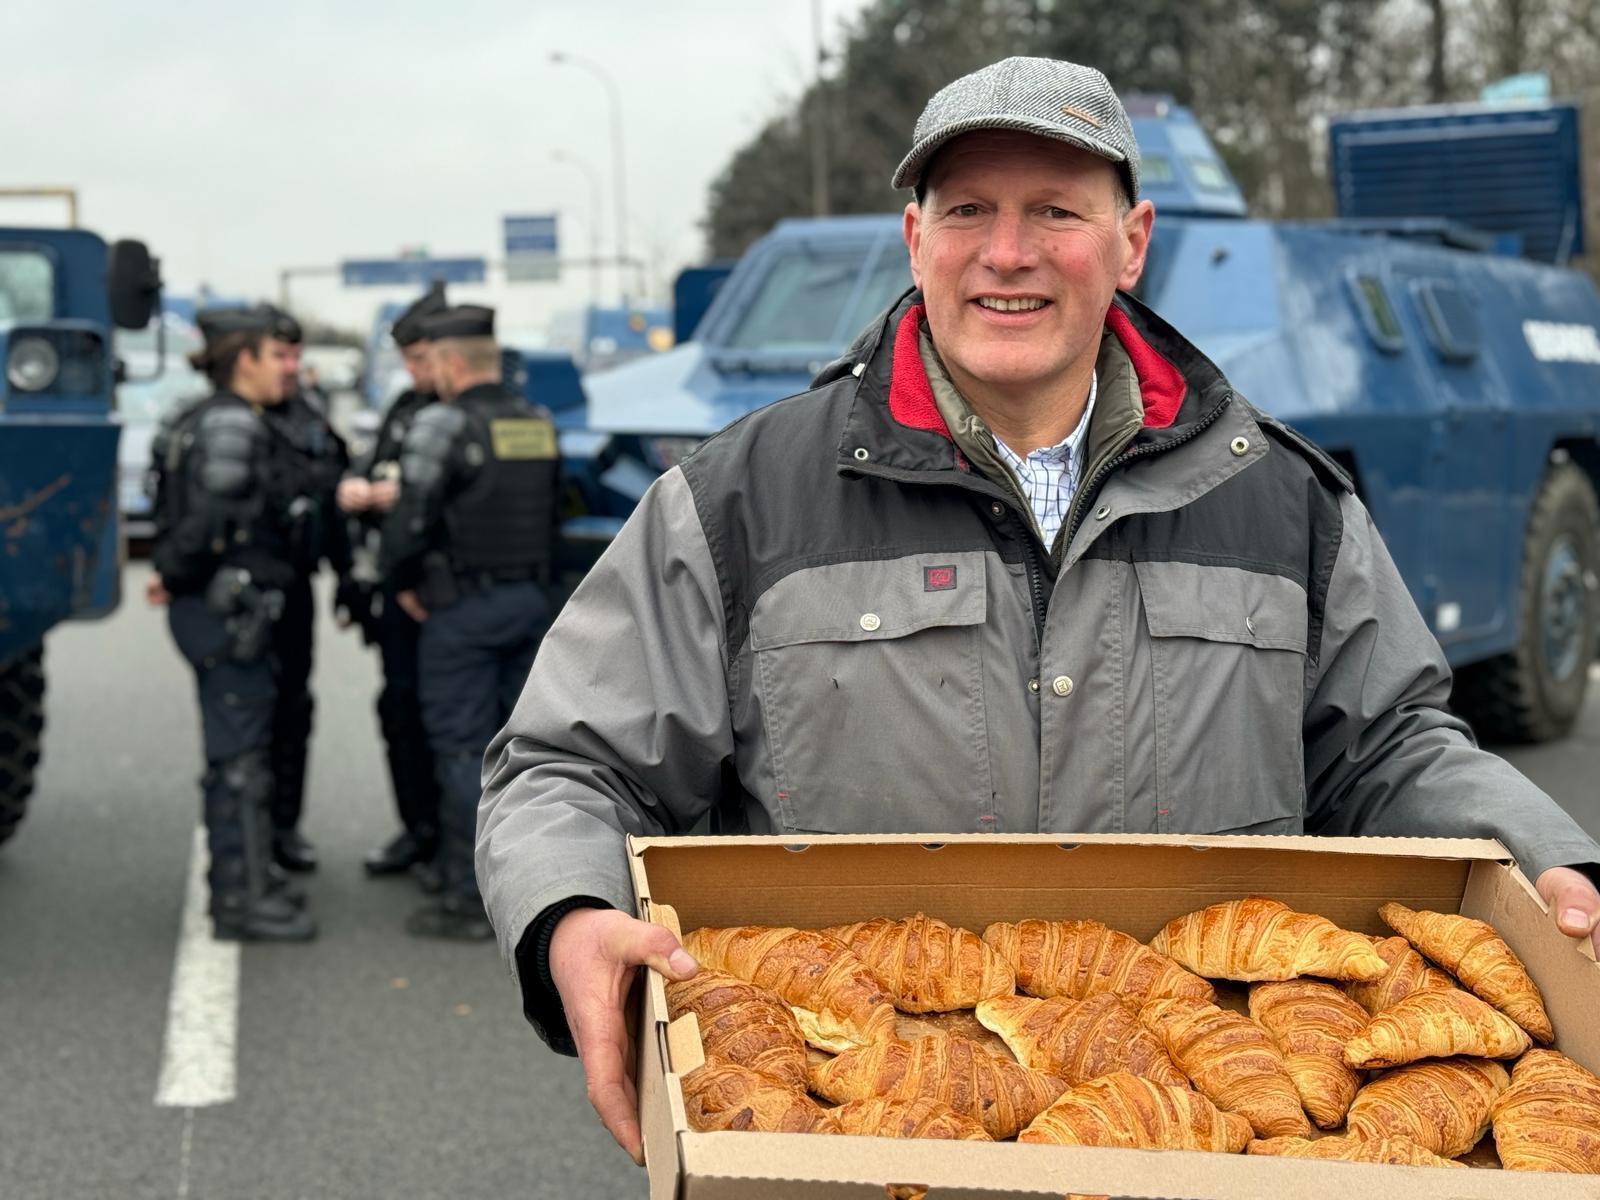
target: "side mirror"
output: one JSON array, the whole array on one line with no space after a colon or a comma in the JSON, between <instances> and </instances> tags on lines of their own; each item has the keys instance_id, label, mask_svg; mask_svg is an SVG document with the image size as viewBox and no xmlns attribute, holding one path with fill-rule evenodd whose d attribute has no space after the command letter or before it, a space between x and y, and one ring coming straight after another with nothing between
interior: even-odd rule
<instances>
[{"instance_id":1,"label":"side mirror","mask_svg":"<svg viewBox=\"0 0 1600 1200\"><path fill-rule=\"evenodd\" d=\"M146 246L138 240L119 240L109 247L107 266L107 290L113 322L120 328L138 330L146 328L159 306L161 285L158 261L152 258Z\"/></svg>"}]
</instances>

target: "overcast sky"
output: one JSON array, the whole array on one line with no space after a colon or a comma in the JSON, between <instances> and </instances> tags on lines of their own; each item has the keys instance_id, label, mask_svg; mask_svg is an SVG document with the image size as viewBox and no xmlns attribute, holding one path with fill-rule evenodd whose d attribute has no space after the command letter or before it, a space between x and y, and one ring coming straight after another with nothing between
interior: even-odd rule
<instances>
[{"instance_id":1,"label":"overcast sky","mask_svg":"<svg viewBox=\"0 0 1600 1200\"><path fill-rule=\"evenodd\" d=\"M60 0L8 7L3 90L7 99L0 186L75 185L83 224L109 237L139 236L159 255L172 291L192 292L202 280L221 292L275 296L280 268L395 255L403 246L426 246L431 253L498 257L503 214L559 211L565 253L588 255L592 187L583 172L550 159L556 149L586 159L600 175L603 249L614 246L611 140L606 92L592 74L548 61L556 49L602 64L621 90L631 251L654 257L664 278L699 256L707 185L736 147L801 90L813 63L812 0L369 0L178 3L173 0ZM559 284L460 292L502 304L502 327L537 327L554 311L587 301L588 275L575 271ZM315 279L293 283L297 307L362 325L386 291L348 291ZM825 32L833 44L865 0L822 0ZM59 220L58 205L6 201L0 224ZM796 188L809 186L797 163Z\"/></svg>"}]
</instances>

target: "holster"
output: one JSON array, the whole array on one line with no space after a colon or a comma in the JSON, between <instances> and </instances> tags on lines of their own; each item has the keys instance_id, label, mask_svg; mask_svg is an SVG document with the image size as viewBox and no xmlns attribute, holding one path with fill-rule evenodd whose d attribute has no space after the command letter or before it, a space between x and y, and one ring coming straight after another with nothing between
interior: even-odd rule
<instances>
[{"instance_id":1,"label":"holster","mask_svg":"<svg viewBox=\"0 0 1600 1200\"><path fill-rule=\"evenodd\" d=\"M285 599L282 590L260 588L247 569L240 567L223 567L216 572L207 588L205 598L208 609L222 620L229 639L229 652L234 661L244 663L257 662L267 650L273 624L284 612Z\"/></svg>"},{"instance_id":2,"label":"holster","mask_svg":"<svg viewBox=\"0 0 1600 1200\"><path fill-rule=\"evenodd\" d=\"M423 557L423 577L417 589L418 598L427 611L443 610L458 603L461 598L461 593L454 569L448 557L442 553L434 552Z\"/></svg>"}]
</instances>

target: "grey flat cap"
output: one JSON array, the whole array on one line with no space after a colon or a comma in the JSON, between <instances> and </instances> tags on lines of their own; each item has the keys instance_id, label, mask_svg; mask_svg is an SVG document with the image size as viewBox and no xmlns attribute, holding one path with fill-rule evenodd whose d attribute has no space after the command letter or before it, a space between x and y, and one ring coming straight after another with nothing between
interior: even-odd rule
<instances>
[{"instance_id":1,"label":"grey flat cap","mask_svg":"<svg viewBox=\"0 0 1600 1200\"><path fill-rule=\"evenodd\" d=\"M1139 152L1125 109L1105 76L1098 69L1053 59L1020 56L1008 58L956 80L936 93L917 120L913 148L896 170L891 185L896 188L916 187L934 153L950 139L968 132L989 129L1021 131L1070 143L1118 164L1131 201L1138 197Z\"/></svg>"}]
</instances>

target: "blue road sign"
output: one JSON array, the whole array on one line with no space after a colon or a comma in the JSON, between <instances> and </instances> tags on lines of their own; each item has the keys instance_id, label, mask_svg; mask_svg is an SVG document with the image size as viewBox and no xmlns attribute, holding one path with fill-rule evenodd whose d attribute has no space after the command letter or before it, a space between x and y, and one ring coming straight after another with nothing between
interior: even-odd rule
<instances>
[{"instance_id":1,"label":"blue road sign","mask_svg":"<svg viewBox=\"0 0 1600 1200\"><path fill-rule=\"evenodd\" d=\"M487 265L482 257L457 258L412 258L365 260L345 260L341 265L342 284L347 287L380 286L408 286L425 287L435 281L460 284L485 282Z\"/></svg>"},{"instance_id":2,"label":"blue road sign","mask_svg":"<svg viewBox=\"0 0 1600 1200\"><path fill-rule=\"evenodd\" d=\"M556 256L558 251L557 214L527 216L506 216L503 221L505 253L507 258L525 254Z\"/></svg>"}]
</instances>

